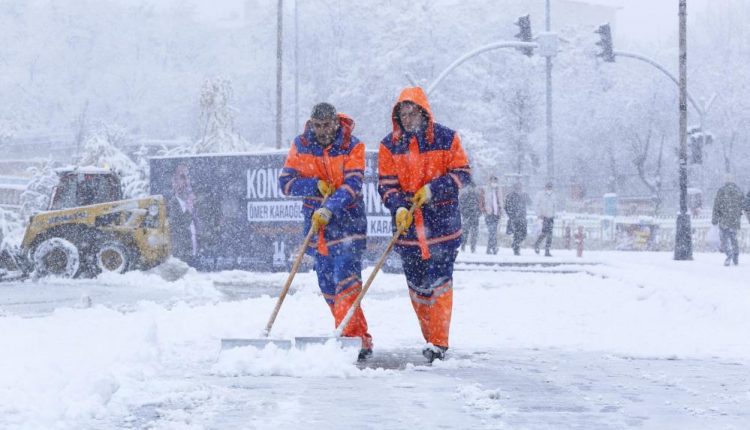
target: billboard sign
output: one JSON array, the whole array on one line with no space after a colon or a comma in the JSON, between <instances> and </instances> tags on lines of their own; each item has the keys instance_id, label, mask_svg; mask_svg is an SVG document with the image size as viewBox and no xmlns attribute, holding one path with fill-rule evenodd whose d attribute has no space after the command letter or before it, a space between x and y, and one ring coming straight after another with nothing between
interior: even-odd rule
<instances>
[{"instance_id":1,"label":"billboard sign","mask_svg":"<svg viewBox=\"0 0 750 430\"><path fill-rule=\"evenodd\" d=\"M150 158L150 193L165 195L168 205L173 254L200 270L208 271L237 269L250 270L286 270L301 244L303 235L302 199L284 196L278 186L278 178L286 156L286 150L253 154L214 154ZM382 204L377 189L377 153L367 152L363 193L368 219L368 249L365 255L365 264L373 262L383 251L392 234L390 213ZM397 257L388 260L386 269L398 270L399 262Z\"/></svg>"}]
</instances>

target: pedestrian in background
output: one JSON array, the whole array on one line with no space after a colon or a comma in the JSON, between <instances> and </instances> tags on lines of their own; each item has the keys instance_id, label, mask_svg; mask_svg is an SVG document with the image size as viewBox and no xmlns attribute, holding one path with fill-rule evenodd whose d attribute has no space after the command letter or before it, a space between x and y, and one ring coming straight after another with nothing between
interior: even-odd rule
<instances>
[{"instance_id":1,"label":"pedestrian in background","mask_svg":"<svg viewBox=\"0 0 750 430\"><path fill-rule=\"evenodd\" d=\"M515 255L520 255L520 248L521 244L525 239L527 235L527 206L530 202L528 195L523 191L523 187L520 182L515 182L511 191L506 197L504 204L506 213L508 214L507 234L512 235L513 237L511 246Z\"/></svg>"},{"instance_id":2,"label":"pedestrian in background","mask_svg":"<svg viewBox=\"0 0 750 430\"><path fill-rule=\"evenodd\" d=\"M503 198L502 193L497 176L490 176L489 184L481 188L480 203L480 209L484 217L488 232L487 254L497 254L498 250L497 243L497 229L502 213L502 206Z\"/></svg>"},{"instance_id":3,"label":"pedestrian in background","mask_svg":"<svg viewBox=\"0 0 750 430\"><path fill-rule=\"evenodd\" d=\"M538 218L542 220L542 227L541 232L537 238L534 247L535 253L539 255L541 242L546 238L545 247L545 256L551 257L550 249L552 241L552 236L554 223L554 219L556 211L556 197L553 191L553 184L549 182L545 185L545 189L536 195L536 211Z\"/></svg>"},{"instance_id":4,"label":"pedestrian in background","mask_svg":"<svg viewBox=\"0 0 750 430\"><path fill-rule=\"evenodd\" d=\"M712 224L719 227L721 243L721 248L726 254L725 266L729 266L731 263L738 264L739 249L737 238L737 233L741 226L741 217L745 198L741 189L733 180L732 175L727 175L724 185L718 190L714 201L712 219Z\"/></svg>"},{"instance_id":5,"label":"pedestrian in background","mask_svg":"<svg viewBox=\"0 0 750 430\"><path fill-rule=\"evenodd\" d=\"M461 250L464 251L467 242L469 242L471 252L474 253L476 249L478 228L480 213L480 195L474 183L470 183L463 189L459 195L460 210L461 212L463 234L461 240Z\"/></svg>"}]
</instances>

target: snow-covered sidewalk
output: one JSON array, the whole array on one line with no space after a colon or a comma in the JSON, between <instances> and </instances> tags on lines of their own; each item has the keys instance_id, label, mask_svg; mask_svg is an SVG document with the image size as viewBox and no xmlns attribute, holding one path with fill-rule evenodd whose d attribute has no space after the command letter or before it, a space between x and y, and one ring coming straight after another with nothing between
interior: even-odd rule
<instances>
[{"instance_id":1,"label":"snow-covered sidewalk","mask_svg":"<svg viewBox=\"0 0 750 430\"><path fill-rule=\"evenodd\" d=\"M719 254L698 254L692 262L675 262L669 253L589 252L581 261L565 250L548 259L529 254L517 258L502 250L500 256L461 254L459 261L515 261L571 263L569 273L466 270L456 271L451 353L448 360L428 368L419 361L420 335L402 276L380 273L363 304L379 354L404 353L413 358L403 371L356 367L350 352L322 347L317 353L241 350L218 354L221 337L257 337L264 326L286 274L231 272L204 275L192 271L177 281L167 282L155 275L135 273L95 280L0 284L0 405L0 428L295 428L306 424L336 428L411 428L418 426L460 428L738 428L749 420L750 312L750 264L724 268ZM319 294L312 273L300 273L274 327L273 337L330 334L332 319ZM601 264L575 266L578 261Z\"/></svg>"}]
</instances>

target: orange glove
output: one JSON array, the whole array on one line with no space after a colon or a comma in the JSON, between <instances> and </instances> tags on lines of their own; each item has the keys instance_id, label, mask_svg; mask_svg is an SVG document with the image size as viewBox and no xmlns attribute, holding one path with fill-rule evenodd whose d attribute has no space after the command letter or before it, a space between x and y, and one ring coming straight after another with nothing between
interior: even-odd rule
<instances>
[{"instance_id":1,"label":"orange glove","mask_svg":"<svg viewBox=\"0 0 750 430\"><path fill-rule=\"evenodd\" d=\"M403 207L397 209L395 218L396 220L396 225L399 232L405 232L411 225L413 221L413 215L409 211L409 210Z\"/></svg>"},{"instance_id":2,"label":"orange glove","mask_svg":"<svg viewBox=\"0 0 750 430\"><path fill-rule=\"evenodd\" d=\"M312 223L312 227L315 231L319 231L320 228L326 225L330 222L330 218L332 217L332 213L329 209L325 208L319 208L313 213L311 221Z\"/></svg>"},{"instance_id":3,"label":"orange glove","mask_svg":"<svg viewBox=\"0 0 750 430\"><path fill-rule=\"evenodd\" d=\"M421 207L425 204L429 203L431 199L432 195L429 185L429 183L421 188L416 192L412 198L412 203L416 205L417 207Z\"/></svg>"},{"instance_id":4,"label":"orange glove","mask_svg":"<svg viewBox=\"0 0 750 430\"><path fill-rule=\"evenodd\" d=\"M319 180L317 184L317 187L319 191L323 197L327 197L332 194L335 190L335 189L332 184L330 184L327 182L323 180Z\"/></svg>"}]
</instances>

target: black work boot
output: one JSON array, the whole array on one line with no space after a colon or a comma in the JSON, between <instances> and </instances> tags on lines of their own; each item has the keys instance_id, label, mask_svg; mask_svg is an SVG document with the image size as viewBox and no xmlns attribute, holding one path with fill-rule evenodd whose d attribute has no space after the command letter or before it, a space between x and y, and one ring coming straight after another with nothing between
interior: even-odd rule
<instances>
[{"instance_id":1,"label":"black work boot","mask_svg":"<svg viewBox=\"0 0 750 430\"><path fill-rule=\"evenodd\" d=\"M370 348L362 348L359 352L357 360L358 362L362 362L365 361L370 358L373 354L373 350Z\"/></svg>"},{"instance_id":2,"label":"black work boot","mask_svg":"<svg viewBox=\"0 0 750 430\"><path fill-rule=\"evenodd\" d=\"M545 257L550 257L552 256L548 248L546 251L545 249Z\"/></svg>"},{"instance_id":3,"label":"black work boot","mask_svg":"<svg viewBox=\"0 0 750 430\"><path fill-rule=\"evenodd\" d=\"M439 346L435 345L430 345L426 347L421 351L423 355L428 361L428 363L432 363L436 359L443 360L448 349L448 347Z\"/></svg>"}]
</instances>

